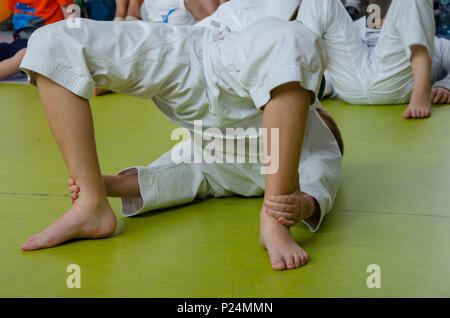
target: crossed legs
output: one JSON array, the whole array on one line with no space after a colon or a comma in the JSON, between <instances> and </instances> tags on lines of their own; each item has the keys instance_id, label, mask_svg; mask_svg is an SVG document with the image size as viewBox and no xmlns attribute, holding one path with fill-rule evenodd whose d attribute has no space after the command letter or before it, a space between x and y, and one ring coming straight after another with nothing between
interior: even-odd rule
<instances>
[{"instance_id":1,"label":"crossed legs","mask_svg":"<svg viewBox=\"0 0 450 318\"><path fill-rule=\"evenodd\" d=\"M92 117L88 101L77 96L46 78L38 74L37 83L49 124L68 168L72 182L72 187L77 187L76 196L71 208L45 230L31 237L22 245L22 249L29 250L52 247L71 239L90 238L103 238L111 235L116 227L116 219L106 196L105 183L108 183L107 177L102 178L96 151ZM310 94L295 82L283 85L272 91L272 98L266 106L263 115L263 126L269 130L273 128L279 128L279 170L266 176L266 196L292 193L298 186L298 169L310 102ZM295 241L290 233L289 227L280 223L269 215L262 209L260 215L260 242L268 251L272 267L276 270L291 269L304 265L308 260L308 255ZM124 188L128 189L130 196L139 195L136 180L130 175L122 180L136 186L124 186L109 189L109 195L123 194ZM267 152L271 152L271 142L266 145Z\"/></svg>"}]
</instances>

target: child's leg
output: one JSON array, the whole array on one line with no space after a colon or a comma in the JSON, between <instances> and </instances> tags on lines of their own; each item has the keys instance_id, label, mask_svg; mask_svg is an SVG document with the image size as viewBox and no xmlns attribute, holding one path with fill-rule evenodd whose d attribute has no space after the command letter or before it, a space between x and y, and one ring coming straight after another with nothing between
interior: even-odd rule
<instances>
[{"instance_id":1,"label":"child's leg","mask_svg":"<svg viewBox=\"0 0 450 318\"><path fill-rule=\"evenodd\" d=\"M102 177L104 184L107 197L118 197L137 198L141 197L138 180L138 174L131 174L129 175L103 175ZM79 196L80 188L73 179L68 179L69 192L73 203L77 200Z\"/></svg>"},{"instance_id":2,"label":"child's leg","mask_svg":"<svg viewBox=\"0 0 450 318\"><path fill-rule=\"evenodd\" d=\"M303 0L299 10L297 19L321 37L324 41L329 61L327 70L332 81L336 92L339 97L352 104L368 104L367 98L365 74L364 70L365 58L365 47L361 39L358 31L340 0Z\"/></svg>"},{"instance_id":3,"label":"child's leg","mask_svg":"<svg viewBox=\"0 0 450 318\"><path fill-rule=\"evenodd\" d=\"M127 17L134 17L138 19L141 19L140 8L141 8L141 4L139 0L129 0L129 3L126 14Z\"/></svg>"},{"instance_id":4,"label":"child's leg","mask_svg":"<svg viewBox=\"0 0 450 318\"><path fill-rule=\"evenodd\" d=\"M116 10L115 17L125 19L125 18L127 14L129 0L116 0Z\"/></svg>"},{"instance_id":5,"label":"child's leg","mask_svg":"<svg viewBox=\"0 0 450 318\"><path fill-rule=\"evenodd\" d=\"M112 234L116 227L116 219L107 199L98 161L95 143L92 117L88 101L75 95L69 91L46 78L38 74L37 84L48 120L54 136L63 156L72 178L81 188L77 202L63 215L54 223L38 234L32 236L21 246L25 250L34 250L56 246L70 239L83 238L99 238L106 237Z\"/></svg>"},{"instance_id":6,"label":"child's leg","mask_svg":"<svg viewBox=\"0 0 450 318\"><path fill-rule=\"evenodd\" d=\"M275 174L266 174L266 188L265 197L272 195L288 194L293 193L297 186L298 170L301 152L311 100L311 94L300 86L298 82L285 84L273 90L271 99L265 108L263 115L263 127L268 129L279 128L279 170ZM279 223L276 219L269 216L262 209L260 216L260 242L268 251L273 269L277 270L292 269L304 265L308 259L306 252L299 247L291 235L288 227ZM271 143L269 134L269 142L265 145L267 153L271 154Z\"/></svg>"},{"instance_id":7,"label":"child's leg","mask_svg":"<svg viewBox=\"0 0 450 318\"><path fill-rule=\"evenodd\" d=\"M21 62L26 51L26 49L23 49L19 51L12 57L7 59L0 62L0 79L8 77L13 75L19 72L20 71L19 66Z\"/></svg>"},{"instance_id":8,"label":"child's leg","mask_svg":"<svg viewBox=\"0 0 450 318\"><path fill-rule=\"evenodd\" d=\"M411 63L411 67L413 74L414 84L410 103L404 113L404 118L428 118L431 114L431 69L432 61L425 46L418 45L412 47Z\"/></svg>"},{"instance_id":9,"label":"child's leg","mask_svg":"<svg viewBox=\"0 0 450 318\"><path fill-rule=\"evenodd\" d=\"M411 102L410 106L405 113L405 117L427 117L430 113L430 86L429 81L431 70L431 60L433 56L434 38L435 31L432 0L396 0L391 4L382 27L379 39L373 53L371 68L372 75L371 79L372 95L373 101L378 104L406 103Z\"/></svg>"}]
</instances>

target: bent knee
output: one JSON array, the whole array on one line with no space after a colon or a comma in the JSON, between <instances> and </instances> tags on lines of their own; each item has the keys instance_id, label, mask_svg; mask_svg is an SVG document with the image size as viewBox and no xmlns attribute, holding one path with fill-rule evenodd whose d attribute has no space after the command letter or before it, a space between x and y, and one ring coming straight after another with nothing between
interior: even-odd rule
<instances>
[{"instance_id":1,"label":"bent knee","mask_svg":"<svg viewBox=\"0 0 450 318\"><path fill-rule=\"evenodd\" d=\"M61 21L42 27L33 32L31 36L28 41L27 48L28 52L33 52L38 49L38 54L44 56L45 52L53 47L63 47L65 44L61 37L57 36L63 33L66 26L66 21Z\"/></svg>"}]
</instances>

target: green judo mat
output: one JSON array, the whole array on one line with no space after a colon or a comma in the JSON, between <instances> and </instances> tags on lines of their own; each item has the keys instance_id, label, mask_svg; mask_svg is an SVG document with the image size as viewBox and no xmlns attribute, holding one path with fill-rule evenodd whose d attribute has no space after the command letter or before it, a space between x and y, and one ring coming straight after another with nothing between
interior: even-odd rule
<instances>
[{"instance_id":1,"label":"green judo mat","mask_svg":"<svg viewBox=\"0 0 450 318\"><path fill-rule=\"evenodd\" d=\"M310 256L310 262L303 268L280 272L272 271L266 252L258 244L260 208L263 198L243 198L237 197L197 201L191 204L126 219L120 216L120 199L110 199L118 217L118 231L109 239L74 241L55 248L23 253L20 247L27 237L44 229L71 206L66 184L68 176L64 163L50 132L36 89L32 86L1 84L0 89L0 269L0 297L450 297L450 106L435 107L431 118L424 120L403 120L402 115L405 106L351 106L337 100L324 101L323 105L336 120L342 131L345 143L343 178L334 209L327 217L318 234L310 233L304 224L292 229L295 238ZM152 102L115 94L92 98L92 104L100 162L104 174L113 174L121 169L134 165L146 165L171 148L170 134L176 126L164 117ZM80 267L80 288L69 288L67 281L71 273L66 270L71 263ZM374 288L366 282L374 272L366 272L370 264L378 264L377 279L380 288Z\"/></svg>"}]
</instances>

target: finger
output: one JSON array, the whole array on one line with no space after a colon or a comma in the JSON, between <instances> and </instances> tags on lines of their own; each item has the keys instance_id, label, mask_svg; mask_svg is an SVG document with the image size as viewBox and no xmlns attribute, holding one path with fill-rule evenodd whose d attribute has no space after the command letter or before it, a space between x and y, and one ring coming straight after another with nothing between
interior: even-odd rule
<instances>
[{"instance_id":1,"label":"finger","mask_svg":"<svg viewBox=\"0 0 450 318\"><path fill-rule=\"evenodd\" d=\"M443 92L440 90L438 90L435 97L433 101L434 104L438 104L441 98L442 98Z\"/></svg>"},{"instance_id":2,"label":"finger","mask_svg":"<svg viewBox=\"0 0 450 318\"><path fill-rule=\"evenodd\" d=\"M445 104L448 98L448 96L446 92L444 92L443 91L442 96L439 102L441 104Z\"/></svg>"},{"instance_id":3,"label":"finger","mask_svg":"<svg viewBox=\"0 0 450 318\"><path fill-rule=\"evenodd\" d=\"M71 204L74 204L75 200L71 199Z\"/></svg>"},{"instance_id":4,"label":"finger","mask_svg":"<svg viewBox=\"0 0 450 318\"><path fill-rule=\"evenodd\" d=\"M285 218L282 217L278 219L278 222L286 226L292 227L293 226L297 224L297 222L293 220L288 220Z\"/></svg>"},{"instance_id":5,"label":"finger","mask_svg":"<svg viewBox=\"0 0 450 318\"><path fill-rule=\"evenodd\" d=\"M291 213L296 211L296 205L291 205L274 203L270 201L264 201L264 204L266 208L281 212L286 212Z\"/></svg>"},{"instance_id":6,"label":"finger","mask_svg":"<svg viewBox=\"0 0 450 318\"><path fill-rule=\"evenodd\" d=\"M76 199L78 198L78 194L76 193L72 193L71 196L71 198L75 200Z\"/></svg>"},{"instance_id":7,"label":"finger","mask_svg":"<svg viewBox=\"0 0 450 318\"><path fill-rule=\"evenodd\" d=\"M72 186L76 184L75 183L73 179L69 179L68 182L68 186Z\"/></svg>"},{"instance_id":8,"label":"finger","mask_svg":"<svg viewBox=\"0 0 450 318\"><path fill-rule=\"evenodd\" d=\"M295 216L295 215L287 213L275 211L271 209L266 209L268 215L277 219L282 218L287 218L285 219L290 220L294 218Z\"/></svg>"},{"instance_id":9,"label":"finger","mask_svg":"<svg viewBox=\"0 0 450 318\"><path fill-rule=\"evenodd\" d=\"M79 187L77 185L73 185L75 186L72 186L69 188L70 192L74 192L78 193L79 191Z\"/></svg>"},{"instance_id":10,"label":"finger","mask_svg":"<svg viewBox=\"0 0 450 318\"><path fill-rule=\"evenodd\" d=\"M436 95L438 90L437 88L433 88L430 95L430 99L433 103L433 101Z\"/></svg>"},{"instance_id":11,"label":"finger","mask_svg":"<svg viewBox=\"0 0 450 318\"><path fill-rule=\"evenodd\" d=\"M296 202L297 196L293 194L288 194L290 195L269 196L268 200L275 203L282 204L296 204Z\"/></svg>"}]
</instances>

